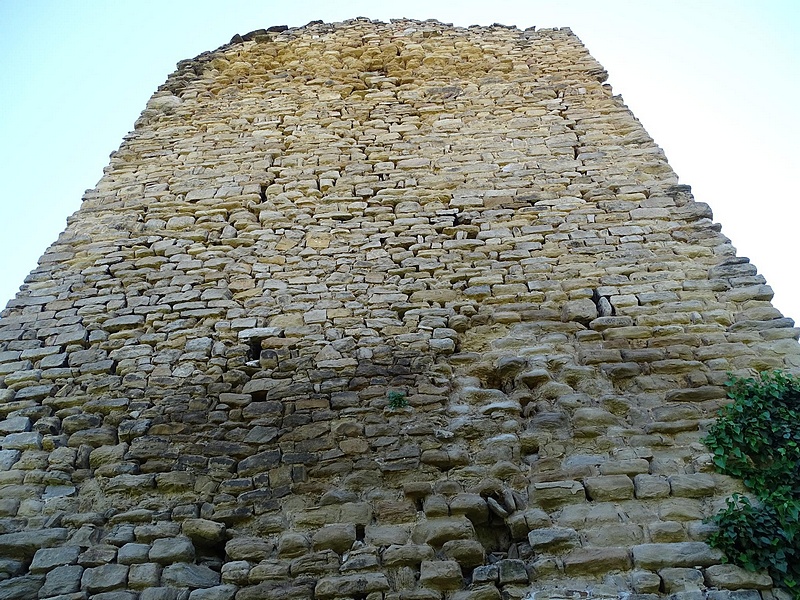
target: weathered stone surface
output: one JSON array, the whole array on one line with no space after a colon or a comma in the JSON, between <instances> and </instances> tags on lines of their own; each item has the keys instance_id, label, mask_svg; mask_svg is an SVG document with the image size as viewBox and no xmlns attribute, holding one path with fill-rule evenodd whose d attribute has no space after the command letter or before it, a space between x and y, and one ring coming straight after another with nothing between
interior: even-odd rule
<instances>
[{"instance_id":1,"label":"weathered stone surface","mask_svg":"<svg viewBox=\"0 0 800 600\"><path fill-rule=\"evenodd\" d=\"M703 543L713 527L705 521L738 484L715 473L700 439L726 395L726 373L800 368L800 330L769 303L772 291L753 265L741 258L670 168L662 152L605 82L605 73L570 30L493 26L455 27L432 21L352 21L258 30L180 64L150 101L78 211L0 317L0 587L21 598L53 593L60 600L264 600L320 599L459 600L576 596L726 600L769 593L769 582L719 565L720 556Z\"/></svg>"},{"instance_id":2,"label":"weathered stone surface","mask_svg":"<svg viewBox=\"0 0 800 600\"><path fill-rule=\"evenodd\" d=\"M762 572L752 572L730 564L708 566L704 571L704 577L706 585L712 587L731 590L748 589L768 589L772 584L772 580L770 576Z\"/></svg>"},{"instance_id":3,"label":"weathered stone surface","mask_svg":"<svg viewBox=\"0 0 800 600\"><path fill-rule=\"evenodd\" d=\"M67 538L68 532L66 528L49 528L51 529L34 530L3 534L0 534L0 548L3 548L4 554L13 557L33 557L39 548L47 548L55 545L63 541Z\"/></svg>"},{"instance_id":4,"label":"weathered stone surface","mask_svg":"<svg viewBox=\"0 0 800 600\"><path fill-rule=\"evenodd\" d=\"M38 593L44 582L44 577L41 575L26 575L28 576L16 577L2 581L0 581L0 599L5 600L28 600L32 598L36 598Z\"/></svg>"},{"instance_id":5,"label":"weathered stone surface","mask_svg":"<svg viewBox=\"0 0 800 600\"><path fill-rule=\"evenodd\" d=\"M440 590L451 590L461 587L461 569L458 563L454 561L422 561L420 568L420 582L423 586Z\"/></svg>"},{"instance_id":6,"label":"weathered stone surface","mask_svg":"<svg viewBox=\"0 0 800 600\"><path fill-rule=\"evenodd\" d=\"M719 563L722 557L721 553L702 542L682 542L680 543L643 544L632 547L634 567L641 568L657 569L667 567L683 567L708 566Z\"/></svg>"},{"instance_id":7,"label":"weathered stone surface","mask_svg":"<svg viewBox=\"0 0 800 600\"><path fill-rule=\"evenodd\" d=\"M52 568L46 575L45 583L39 591L39 597L45 598L62 594L66 594L78 592L80 588L82 575L84 570L80 565L63 565Z\"/></svg>"},{"instance_id":8,"label":"weathered stone surface","mask_svg":"<svg viewBox=\"0 0 800 600\"><path fill-rule=\"evenodd\" d=\"M45 573L58 566L75 564L80 553L80 548L77 546L62 546L64 547L46 548L42 548L36 551L29 568L32 573Z\"/></svg>"},{"instance_id":9,"label":"weathered stone surface","mask_svg":"<svg viewBox=\"0 0 800 600\"><path fill-rule=\"evenodd\" d=\"M606 548L585 548L575 549L565 556L563 560L565 572L570 575L601 574L618 570L627 570L631 568L631 562L627 548L604 547Z\"/></svg>"},{"instance_id":10,"label":"weathered stone surface","mask_svg":"<svg viewBox=\"0 0 800 600\"><path fill-rule=\"evenodd\" d=\"M584 480L584 486L587 494L592 500L599 501L625 500L633 497L634 493L634 485L632 480L625 475L609 475L605 476L588 478Z\"/></svg>"},{"instance_id":11,"label":"weathered stone surface","mask_svg":"<svg viewBox=\"0 0 800 600\"><path fill-rule=\"evenodd\" d=\"M190 538L193 542L203 544L212 544L222 540L226 529L224 524L206 519L196 519L186 519L181 525L182 533Z\"/></svg>"},{"instance_id":12,"label":"weathered stone surface","mask_svg":"<svg viewBox=\"0 0 800 600\"><path fill-rule=\"evenodd\" d=\"M191 589L212 587L220 584L220 574L206 566L187 563L175 563L164 567L161 576L161 582L165 585L180 588L189 588Z\"/></svg>"},{"instance_id":13,"label":"weathered stone surface","mask_svg":"<svg viewBox=\"0 0 800 600\"><path fill-rule=\"evenodd\" d=\"M189 600L233 600L239 587L232 585L221 585L209 588L192 590L189 596Z\"/></svg>"},{"instance_id":14,"label":"weathered stone surface","mask_svg":"<svg viewBox=\"0 0 800 600\"><path fill-rule=\"evenodd\" d=\"M472 539L474 536L474 528L470 520L464 517L457 518L451 517L423 521L416 526L412 534L412 541L417 544L425 543L434 546L441 546L446 542L451 540L466 539Z\"/></svg>"},{"instance_id":15,"label":"weathered stone surface","mask_svg":"<svg viewBox=\"0 0 800 600\"><path fill-rule=\"evenodd\" d=\"M385 575L381 573L364 573L362 574L339 576L323 578L318 581L314 589L314 597L323 598L330 598L343 595L348 596L367 594L374 592L383 592L389 589L389 584Z\"/></svg>"},{"instance_id":16,"label":"weathered stone surface","mask_svg":"<svg viewBox=\"0 0 800 600\"><path fill-rule=\"evenodd\" d=\"M85 569L82 575L81 582L81 588L86 590L91 593L108 591L120 588L124 586L127 580L128 570L128 566L117 564L108 564L104 565Z\"/></svg>"},{"instance_id":17,"label":"weathered stone surface","mask_svg":"<svg viewBox=\"0 0 800 600\"><path fill-rule=\"evenodd\" d=\"M225 546L225 550L228 556L233 560L243 560L256 562L267 558L271 553L273 549L273 545L268 541L260 538L252 537L240 537L229 541Z\"/></svg>"},{"instance_id":18,"label":"weathered stone surface","mask_svg":"<svg viewBox=\"0 0 800 600\"><path fill-rule=\"evenodd\" d=\"M703 586L703 574L699 569L685 568L672 568L660 569L659 574L665 591L669 593L674 593L691 592L695 590L702 590Z\"/></svg>"},{"instance_id":19,"label":"weathered stone surface","mask_svg":"<svg viewBox=\"0 0 800 600\"><path fill-rule=\"evenodd\" d=\"M154 540L150 548L148 556L149 560L160 564L169 564L177 562L189 562L194 560L195 554L195 549L190 539L181 537L175 538L162 538Z\"/></svg>"}]
</instances>

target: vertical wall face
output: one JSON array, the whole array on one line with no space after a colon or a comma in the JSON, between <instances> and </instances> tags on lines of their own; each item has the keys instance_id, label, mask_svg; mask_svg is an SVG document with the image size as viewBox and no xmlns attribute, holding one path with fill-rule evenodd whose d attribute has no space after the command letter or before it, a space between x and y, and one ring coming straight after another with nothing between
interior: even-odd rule
<instances>
[{"instance_id":1,"label":"vertical wall face","mask_svg":"<svg viewBox=\"0 0 800 600\"><path fill-rule=\"evenodd\" d=\"M711 471L701 432L724 400L727 372L798 367L797 330L770 305L771 290L712 223L710 210L680 185L661 151L604 81L605 73L569 30L458 29L431 22L357 22L251 35L183 64L152 99L99 182L0 318L0 587L3 597L92 599L426 598L572 597L577 589L601 596L770 587L768 577L738 573L705 544L705 523L736 485Z\"/></svg>"}]
</instances>

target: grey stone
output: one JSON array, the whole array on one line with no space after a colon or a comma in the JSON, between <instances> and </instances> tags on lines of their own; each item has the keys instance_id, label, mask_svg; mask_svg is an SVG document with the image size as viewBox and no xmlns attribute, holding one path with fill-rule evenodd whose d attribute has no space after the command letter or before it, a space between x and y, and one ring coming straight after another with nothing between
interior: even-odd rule
<instances>
[{"instance_id":1,"label":"grey stone","mask_svg":"<svg viewBox=\"0 0 800 600\"><path fill-rule=\"evenodd\" d=\"M477 567L473 570L472 577L473 583L497 583L499 580L499 568L496 563Z\"/></svg>"},{"instance_id":2,"label":"grey stone","mask_svg":"<svg viewBox=\"0 0 800 600\"><path fill-rule=\"evenodd\" d=\"M10 469L19 459L22 453L18 450L2 449L4 450L0 450L0 471L6 471Z\"/></svg>"},{"instance_id":3,"label":"grey stone","mask_svg":"<svg viewBox=\"0 0 800 600\"><path fill-rule=\"evenodd\" d=\"M528 540L532 548L539 551L555 552L579 546L580 542L578 534L574 529L559 527L536 529L528 533Z\"/></svg>"},{"instance_id":4,"label":"grey stone","mask_svg":"<svg viewBox=\"0 0 800 600\"><path fill-rule=\"evenodd\" d=\"M182 591L175 588L165 587L152 587L142 590L139 596L139 600L178 600L179 594Z\"/></svg>"},{"instance_id":5,"label":"grey stone","mask_svg":"<svg viewBox=\"0 0 800 600\"><path fill-rule=\"evenodd\" d=\"M20 558L31 557L41 548L47 548L65 540L67 536L67 529L63 528L48 528L50 529L33 530L10 533L0 535L0 547L7 556Z\"/></svg>"},{"instance_id":6,"label":"grey stone","mask_svg":"<svg viewBox=\"0 0 800 600\"><path fill-rule=\"evenodd\" d=\"M83 567L76 565L63 565L51 569L47 574L44 586L40 589L39 596L43 598L60 594L65 594L79 591L83 572Z\"/></svg>"},{"instance_id":7,"label":"grey stone","mask_svg":"<svg viewBox=\"0 0 800 600\"><path fill-rule=\"evenodd\" d=\"M528 583L529 577L524 561L516 559L504 559L497 562L499 570L499 581L501 585L520 583Z\"/></svg>"},{"instance_id":8,"label":"grey stone","mask_svg":"<svg viewBox=\"0 0 800 600\"><path fill-rule=\"evenodd\" d=\"M191 539L184 537L177 537L173 538L162 538L154 540L150 548L148 556L150 561L162 564L181 563L190 562L194 560L195 556L195 549Z\"/></svg>"},{"instance_id":9,"label":"grey stone","mask_svg":"<svg viewBox=\"0 0 800 600\"><path fill-rule=\"evenodd\" d=\"M0 439L0 443L4 450L40 450L42 447L42 434L38 432L22 432L20 433L13 433L7 434L4 438Z\"/></svg>"},{"instance_id":10,"label":"grey stone","mask_svg":"<svg viewBox=\"0 0 800 600\"><path fill-rule=\"evenodd\" d=\"M224 536L226 528L225 524L205 519L196 518L194 519L186 519L181 525L182 533L192 539L195 543L206 544L212 544L221 541Z\"/></svg>"},{"instance_id":11,"label":"grey stone","mask_svg":"<svg viewBox=\"0 0 800 600\"><path fill-rule=\"evenodd\" d=\"M430 546L426 544L406 544L402 545L392 545L385 549L382 556L382 561L384 565L390 567L419 565L423 561L432 559L434 555L434 549Z\"/></svg>"},{"instance_id":12,"label":"grey stone","mask_svg":"<svg viewBox=\"0 0 800 600\"><path fill-rule=\"evenodd\" d=\"M230 540L225 546L225 550L230 560L237 561L248 561L257 562L267 558L272 552L274 547L272 543L262 538L241 536Z\"/></svg>"},{"instance_id":13,"label":"grey stone","mask_svg":"<svg viewBox=\"0 0 800 600\"><path fill-rule=\"evenodd\" d=\"M703 589L704 584L703 575L700 570L691 568L670 567L662 569L658 572L662 582L665 591L670 594Z\"/></svg>"},{"instance_id":14,"label":"grey stone","mask_svg":"<svg viewBox=\"0 0 800 600\"><path fill-rule=\"evenodd\" d=\"M645 544L632 547L634 564L636 568L653 569L659 569L667 567L685 567L708 566L719 563L722 559L722 553L701 542L681 542L679 543L667 543Z\"/></svg>"},{"instance_id":15,"label":"grey stone","mask_svg":"<svg viewBox=\"0 0 800 600\"><path fill-rule=\"evenodd\" d=\"M458 563L454 561L422 561L420 568L420 577L419 581L422 586L440 590L451 590L461 588L462 578L461 569Z\"/></svg>"},{"instance_id":16,"label":"grey stone","mask_svg":"<svg viewBox=\"0 0 800 600\"><path fill-rule=\"evenodd\" d=\"M446 518L427 520L420 523L416 526L412 534L412 540L415 544L425 543L435 546L440 546L448 541L456 539L473 539L475 532L472 523L465 517L452 517Z\"/></svg>"},{"instance_id":17,"label":"grey stone","mask_svg":"<svg viewBox=\"0 0 800 600\"><path fill-rule=\"evenodd\" d=\"M161 566L156 563L146 563L142 564L134 564L129 566L128 581L128 587L135 589L145 589L149 587L157 586L160 580Z\"/></svg>"},{"instance_id":18,"label":"grey stone","mask_svg":"<svg viewBox=\"0 0 800 600\"><path fill-rule=\"evenodd\" d=\"M206 566L187 563L176 563L165 567L162 572L161 579L162 584L175 587L184 588L206 588L218 585L220 584L220 574Z\"/></svg>"},{"instance_id":19,"label":"grey stone","mask_svg":"<svg viewBox=\"0 0 800 600\"><path fill-rule=\"evenodd\" d=\"M724 564L720 565L713 565L706 568L704 574L706 586L730 590L749 589L767 589L771 587L773 583L772 578L767 574L763 572L752 572L731 564Z\"/></svg>"},{"instance_id":20,"label":"grey stone","mask_svg":"<svg viewBox=\"0 0 800 600\"><path fill-rule=\"evenodd\" d=\"M40 575L27 575L20 577L15 577L4 581L0 581L0 600L30 600L37 597L37 595L44 582L44 576Z\"/></svg>"},{"instance_id":21,"label":"grey stone","mask_svg":"<svg viewBox=\"0 0 800 600\"><path fill-rule=\"evenodd\" d=\"M30 418L21 416L16 417L9 417L2 421L0 421L0 435L12 433L30 432L31 428L31 423Z\"/></svg>"},{"instance_id":22,"label":"grey stone","mask_svg":"<svg viewBox=\"0 0 800 600\"><path fill-rule=\"evenodd\" d=\"M460 564L463 568L473 568L483 564L485 557L485 551L483 545L476 540L452 540L445 543L442 547L442 554L445 558L454 560Z\"/></svg>"},{"instance_id":23,"label":"grey stone","mask_svg":"<svg viewBox=\"0 0 800 600\"><path fill-rule=\"evenodd\" d=\"M248 582L249 573L251 569L250 563L245 560L237 560L224 563L221 570L221 578L224 584L233 584L242 585Z\"/></svg>"},{"instance_id":24,"label":"grey stone","mask_svg":"<svg viewBox=\"0 0 800 600\"><path fill-rule=\"evenodd\" d=\"M325 577L319 580L314 589L314 598L318 598L322 599L326 598L343 597L365 594L369 594L373 592L384 592L389 590L389 583L386 577L383 573L361 573L352 575Z\"/></svg>"},{"instance_id":25,"label":"grey stone","mask_svg":"<svg viewBox=\"0 0 800 600\"><path fill-rule=\"evenodd\" d=\"M128 566L116 564L108 564L100 566L86 569L83 574L81 581L81 587L91 593L108 591L124 587L127 580L128 570Z\"/></svg>"},{"instance_id":26,"label":"grey stone","mask_svg":"<svg viewBox=\"0 0 800 600\"><path fill-rule=\"evenodd\" d=\"M351 523L339 523L325 526L316 531L312 536L312 543L315 550L330 549L340 554L349 550L356 539L356 533L355 526Z\"/></svg>"},{"instance_id":27,"label":"grey stone","mask_svg":"<svg viewBox=\"0 0 800 600\"><path fill-rule=\"evenodd\" d=\"M129 565L137 563L143 563L148 562L148 556L150 551L150 547L148 544L136 543L127 543L120 547L117 554L117 560L119 564Z\"/></svg>"},{"instance_id":28,"label":"grey stone","mask_svg":"<svg viewBox=\"0 0 800 600\"><path fill-rule=\"evenodd\" d=\"M234 585L220 585L209 588L193 590L189 596L189 600L232 600L236 594L238 587Z\"/></svg>"},{"instance_id":29,"label":"grey stone","mask_svg":"<svg viewBox=\"0 0 800 600\"><path fill-rule=\"evenodd\" d=\"M58 566L75 564L80 553L80 548L77 546L63 546L65 547L43 548L36 551L31 564L29 568L32 573L37 573L46 572Z\"/></svg>"}]
</instances>

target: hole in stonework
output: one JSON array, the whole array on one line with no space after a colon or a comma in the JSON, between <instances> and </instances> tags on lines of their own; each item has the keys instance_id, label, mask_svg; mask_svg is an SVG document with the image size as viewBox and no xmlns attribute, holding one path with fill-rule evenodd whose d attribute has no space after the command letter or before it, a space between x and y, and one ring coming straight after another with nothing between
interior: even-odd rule
<instances>
[{"instance_id":1,"label":"hole in stonework","mask_svg":"<svg viewBox=\"0 0 800 600\"><path fill-rule=\"evenodd\" d=\"M356 524L356 539L357 541L361 541L363 542L365 538L365 525L361 524Z\"/></svg>"},{"instance_id":2,"label":"hole in stonework","mask_svg":"<svg viewBox=\"0 0 800 600\"><path fill-rule=\"evenodd\" d=\"M249 361L253 360L257 360L260 358L261 350L261 339L257 338L250 338L249 342L249 346L247 360Z\"/></svg>"},{"instance_id":3,"label":"hole in stonework","mask_svg":"<svg viewBox=\"0 0 800 600\"><path fill-rule=\"evenodd\" d=\"M265 203L267 199L266 195L267 185L263 183L260 187L260 202Z\"/></svg>"},{"instance_id":4,"label":"hole in stonework","mask_svg":"<svg viewBox=\"0 0 800 600\"><path fill-rule=\"evenodd\" d=\"M506 557L509 549L513 542L510 530L505 521L495 515L491 515L488 523L475 525L476 536L478 540L483 546L487 555L496 554Z\"/></svg>"}]
</instances>

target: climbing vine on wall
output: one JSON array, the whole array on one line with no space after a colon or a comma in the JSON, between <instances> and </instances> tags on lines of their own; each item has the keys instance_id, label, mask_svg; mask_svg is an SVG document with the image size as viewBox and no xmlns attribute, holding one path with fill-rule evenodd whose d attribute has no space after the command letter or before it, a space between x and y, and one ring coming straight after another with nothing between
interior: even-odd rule
<instances>
[{"instance_id":1,"label":"climbing vine on wall","mask_svg":"<svg viewBox=\"0 0 800 600\"><path fill-rule=\"evenodd\" d=\"M722 409L704 441L713 453L713 462L719 472L740 478L750 493L748 497L737 493L727 501L727 506L712 519L719 528L710 538L710 544L724 552L730 562L752 571L765 569L776 584L790 591L794 597L800 599L800 378L778 371L760 373L758 378L730 378L728 395L734 401Z\"/></svg>"}]
</instances>

